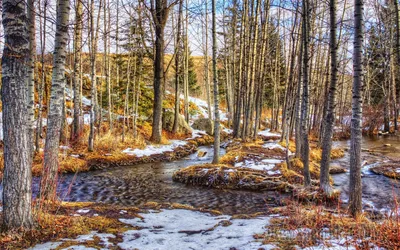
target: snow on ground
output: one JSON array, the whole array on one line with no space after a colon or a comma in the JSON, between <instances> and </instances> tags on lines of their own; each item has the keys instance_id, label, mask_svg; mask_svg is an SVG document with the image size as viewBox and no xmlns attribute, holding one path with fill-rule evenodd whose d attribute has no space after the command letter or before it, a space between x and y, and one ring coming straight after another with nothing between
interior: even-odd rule
<instances>
[{"instance_id":1,"label":"snow on ground","mask_svg":"<svg viewBox=\"0 0 400 250\"><path fill-rule=\"evenodd\" d=\"M281 136L281 134L277 133L270 132L270 129L266 129L266 130L258 132L258 135L269 137L277 136Z\"/></svg>"},{"instance_id":2,"label":"snow on ground","mask_svg":"<svg viewBox=\"0 0 400 250\"><path fill-rule=\"evenodd\" d=\"M209 116L208 111L208 106L207 102L201 99L193 97L189 97L189 102L191 102L195 104L199 109L199 113L191 117L195 120L203 116L203 117L207 117ZM227 113L226 113L221 110L219 110L220 118L221 121L226 121L228 120ZM215 107L211 106L211 112L214 112L214 108ZM183 97L185 96L181 95L181 99L185 98Z\"/></svg>"},{"instance_id":3,"label":"snow on ground","mask_svg":"<svg viewBox=\"0 0 400 250\"><path fill-rule=\"evenodd\" d=\"M259 234L265 232L265 227L269 222L270 217L261 217L249 219L233 219L228 215L215 216L208 213L181 209L170 210L152 211L140 214L143 218L127 219L120 219L120 221L128 225L141 228L140 230L128 230L122 234L122 242L115 245L108 239L115 238L115 235L92 232L87 235L82 235L75 239L76 245L71 246L69 249L91 249L85 247L83 243L96 237L100 238L101 244L105 249L113 247L124 249L156 250L169 249L179 250L196 249L208 250L231 249L246 250L262 248L265 249L276 249L277 245L262 245L262 241L256 241L253 237L254 234ZM51 242L37 245L30 250L49 249L53 249L59 247L66 238L58 242Z\"/></svg>"},{"instance_id":4,"label":"snow on ground","mask_svg":"<svg viewBox=\"0 0 400 250\"><path fill-rule=\"evenodd\" d=\"M147 146L143 149L136 149L128 148L121 152L131 155L134 155L138 157L148 156L165 153L166 152L170 152L174 151L175 148L186 145L187 143L186 141L176 140L170 140L170 144L168 145L149 145Z\"/></svg>"},{"instance_id":5,"label":"snow on ground","mask_svg":"<svg viewBox=\"0 0 400 250\"><path fill-rule=\"evenodd\" d=\"M263 245L262 239L255 239L253 235L266 233L273 238L280 241L294 239L299 236L306 240L306 237L312 237L312 230L308 228L300 228L293 230L269 230L270 219L281 216L276 214L248 219L234 219L228 215L220 215L218 216L207 213L182 209L175 209L173 210L163 210L157 211L151 210L147 213L139 213L142 218L126 219L122 218L118 219L123 223L139 229L137 230L128 230L120 235L122 241L115 241L116 236L112 234L100 233L93 231L86 235L79 236L75 239L62 239L57 242L49 242L37 245L29 250L39 250L54 249L61 246L64 242L68 241L69 247L64 249L80 249L84 250L93 249L85 246L85 242L99 239L99 245L100 249L108 249L112 248L125 249L156 250L170 249L179 250L193 249L210 250L235 249L239 250L256 249L279 249L279 246L273 244ZM316 246L305 248L306 249L357 249L348 245L352 237L341 237L341 235L331 235L328 228L321 232L323 241L317 242ZM295 250L301 248L293 246ZM373 249L379 249L373 246ZM124 213L120 213L122 217Z\"/></svg>"},{"instance_id":6,"label":"snow on ground","mask_svg":"<svg viewBox=\"0 0 400 250\"><path fill-rule=\"evenodd\" d=\"M144 228L139 231L129 231L124 234L123 242L117 245L123 249L136 248L144 250L149 249L227 249L257 249L261 246L265 249L273 249L277 246L269 245L263 246L262 243L254 240L253 235L265 231L264 227L268 224L270 218L266 217L255 218L247 220L243 219L231 219L228 215L219 216L215 216L205 213L194 211L179 209L174 210L166 210L154 213L142 214L144 220L139 219L121 220L123 222L135 226Z\"/></svg>"},{"instance_id":7,"label":"snow on ground","mask_svg":"<svg viewBox=\"0 0 400 250\"><path fill-rule=\"evenodd\" d=\"M192 134L191 138L186 139L188 140L193 139L200 137L201 137L207 134L206 131L200 130L192 129Z\"/></svg>"},{"instance_id":8,"label":"snow on ground","mask_svg":"<svg viewBox=\"0 0 400 250\"><path fill-rule=\"evenodd\" d=\"M260 170L267 171L265 172L269 175L276 175L281 174L280 170L273 170L274 167L275 169L276 164L278 164L282 162L282 160L274 159L265 159L261 161L247 160L243 161L245 162L239 162L234 165L236 167L242 167L251 169L256 170Z\"/></svg>"}]
</instances>

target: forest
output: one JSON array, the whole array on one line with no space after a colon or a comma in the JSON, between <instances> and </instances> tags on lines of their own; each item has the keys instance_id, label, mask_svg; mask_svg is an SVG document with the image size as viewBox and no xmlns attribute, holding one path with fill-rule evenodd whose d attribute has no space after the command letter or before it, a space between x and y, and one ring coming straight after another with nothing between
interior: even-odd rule
<instances>
[{"instance_id":1,"label":"forest","mask_svg":"<svg viewBox=\"0 0 400 250\"><path fill-rule=\"evenodd\" d=\"M399 132L400 86L400 13L398 0L54 0L2 0L1 58L0 151L1 200L0 213L0 249L354 249L400 249L400 210L398 200L400 193L400 136Z\"/></svg>"}]
</instances>

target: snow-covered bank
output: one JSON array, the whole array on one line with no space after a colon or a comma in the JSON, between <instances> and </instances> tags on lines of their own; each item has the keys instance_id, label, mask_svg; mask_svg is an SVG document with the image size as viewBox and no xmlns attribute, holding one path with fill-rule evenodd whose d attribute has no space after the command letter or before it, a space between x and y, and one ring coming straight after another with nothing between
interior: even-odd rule
<instances>
[{"instance_id":1,"label":"snow-covered bank","mask_svg":"<svg viewBox=\"0 0 400 250\"><path fill-rule=\"evenodd\" d=\"M63 239L57 242L50 242L37 245L30 250L51 249L62 247L62 243L69 242L69 247L64 249L95 249L90 247L85 246L85 242L92 241L96 238L101 249L117 248L122 249L138 249L142 250L169 249L179 250L194 249L225 249L236 249L240 250L264 248L265 249L276 249L277 245L263 245L260 240L255 240L253 236L265 232L265 226L268 224L271 217L260 217L249 219L234 219L230 216L226 215L222 215L218 216L191 210L180 209L156 211L152 210L147 213L139 213L140 218L128 219L124 219L122 212L120 221L130 226L136 227L140 230L129 230L119 235L119 242L115 240L116 235L111 234L99 233L94 231L89 234L80 236L75 239Z\"/></svg>"},{"instance_id":2,"label":"snow-covered bank","mask_svg":"<svg viewBox=\"0 0 400 250\"><path fill-rule=\"evenodd\" d=\"M151 156L152 155L162 154L166 152L172 152L178 147L186 145L187 143L186 141L176 140L171 140L169 145L148 145L143 149L137 149L128 148L122 151L124 153L130 155L134 155L137 157Z\"/></svg>"}]
</instances>

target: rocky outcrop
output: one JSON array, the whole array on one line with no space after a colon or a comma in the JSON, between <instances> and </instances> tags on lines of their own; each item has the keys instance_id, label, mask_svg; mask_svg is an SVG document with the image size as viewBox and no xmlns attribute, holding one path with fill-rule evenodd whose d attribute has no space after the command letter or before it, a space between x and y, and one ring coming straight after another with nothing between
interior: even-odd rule
<instances>
[{"instance_id":1,"label":"rocky outcrop","mask_svg":"<svg viewBox=\"0 0 400 250\"><path fill-rule=\"evenodd\" d=\"M174 123L174 112L168 111L167 111L163 113L162 122L163 129L168 131L171 132L172 132ZM192 129L191 128L186 122L183 116L179 114L178 119L178 131L176 132L183 134L188 134L192 133Z\"/></svg>"},{"instance_id":2,"label":"rocky outcrop","mask_svg":"<svg viewBox=\"0 0 400 250\"><path fill-rule=\"evenodd\" d=\"M192 126L195 129L204 131L208 134L210 135L214 135L214 123L211 119L205 118L200 118L196 120L195 120Z\"/></svg>"}]
</instances>

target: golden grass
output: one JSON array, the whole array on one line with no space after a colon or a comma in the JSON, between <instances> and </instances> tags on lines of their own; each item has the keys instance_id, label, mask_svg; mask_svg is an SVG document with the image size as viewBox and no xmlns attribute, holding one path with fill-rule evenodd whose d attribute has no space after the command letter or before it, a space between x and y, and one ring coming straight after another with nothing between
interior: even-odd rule
<instances>
[{"instance_id":1,"label":"golden grass","mask_svg":"<svg viewBox=\"0 0 400 250\"><path fill-rule=\"evenodd\" d=\"M271 219L271 223L267 228L267 232L263 234L255 235L255 238L262 239L264 244L272 243L277 244L282 249L292 249L295 245L302 248L309 247L313 247L333 238L340 239L347 239L346 246L356 246L357 249L371 249L373 243L379 247L383 247L387 249L399 249L400 245L399 237L400 229L399 219L395 217L386 218L382 221L374 222L367 218L365 214L354 219L350 217L345 213L346 211L326 209L325 207L312 205L308 206L292 201L285 207L279 208L279 213L282 217ZM304 227L308 230L300 232ZM325 242L327 248L330 242Z\"/></svg>"},{"instance_id":2,"label":"golden grass","mask_svg":"<svg viewBox=\"0 0 400 250\"><path fill-rule=\"evenodd\" d=\"M46 205L46 211L40 211L35 213L37 220L35 228L28 231L17 231L0 234L0 249L24 249L37 244L44 242L52 241L64 238L74 238L80 235L84 235L96 230L101 233L109 233L117 235L126 231L134 228L119 221L119 211L123 209L128 212L124 214L124 218L130 218L139 217L138 213L139 209L132 207L124 207L100 205L89 203L65 203L63 202L50 205ZM91 211L83 216L72 216L79 208L89 208ZM67 241L60 246L60 249L68 246L73 241ZM90 246L97 248L102 247L94 242ZM94 216L95 213L99 216Z\"/></svg>"},{"instance_id":3,"label":"golden grass","mask_svg":"<svg viewBox=\"0 0 400 250\"><path fill-rule=\"evenodd\" d=\"M386 176L390 178L396 179L400 179L400 173L396 170L400 169L400 162L391 162L387 163L383 163L375 167L373 167L370 169L372 172Z\"/></svg>"}]
</instances>

